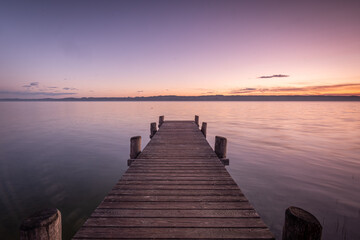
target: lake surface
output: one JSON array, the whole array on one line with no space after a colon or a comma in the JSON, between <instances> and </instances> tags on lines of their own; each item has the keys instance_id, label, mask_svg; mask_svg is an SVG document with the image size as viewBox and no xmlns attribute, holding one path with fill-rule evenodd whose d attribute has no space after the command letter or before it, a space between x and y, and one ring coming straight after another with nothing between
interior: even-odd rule
<instances>
[{"instance_id":1,"label":"lake surface","mask_svg":"<svg viewBox=\"0 0 360 240\"><path fill-rule=\"evenodd\" d=\"M228 141L229 172L266 223L280 240L285 208L295 205L313 213L323 225L323 239L360 239L360 102L0 102L0 239L17 239L19 226L23 218L37 210L47 207L57 207L62 213L64 239L69 239L74 234L126 170L129 156L129 138L141 134L143 148L149 140L149 124L158 120L158 115L165 115L165 120L192 120L195 114L200 115L200 122L204 121L208 123L208 140L213 147L215 134L227 137Z\"/></svg>"}]
</instances>

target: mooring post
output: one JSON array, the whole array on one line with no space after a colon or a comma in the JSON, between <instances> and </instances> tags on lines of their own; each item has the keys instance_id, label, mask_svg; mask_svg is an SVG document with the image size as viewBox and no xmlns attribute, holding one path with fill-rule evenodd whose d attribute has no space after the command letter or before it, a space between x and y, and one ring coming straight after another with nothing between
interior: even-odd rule
<instances>
[{"instance_id":1,"label":"mooring post","mask_svg":"<svg viewBox=\"0 0 360 240\"><path fill-rule=\"evenodd\" d=\"M130 159L128 159L128 165L129 167L134 160L140 154L141 150L141 136L135 136L130 139Z\"/></svg>"},{"instance_id":2,"label":"mooring post","mask_svg":"<svg viewBox=\"0 0 360 240\"><path fill-rule=\"evenodd\" d=\"M322 233L322 227L319 221L310 213L302 209L297 207L292 206L287 208L285 212L285 221L283 229L282 240L302 239L303 240L320 240Z\"/></svg>"},{"instance_id":3,"label":"mooring post","mask_svg":"<svg viewBox=\"0 0 360 240\"><path fill-rule=\"evenodd\" d=\"M45 209L37 212L32 215L23 221L20 227L20 240L62 240L62 233L61 214L59 210L55 208L52 209Z\"/></svg>"},{"instance_id":4,"label":"mooring post","mask_svg":"<svg viewBox=\"0 0 360 240\"><path fill-rule=\"evenodd\" d=\"M217 136L215 138L215 152L216 154L224 165L229 165L229 159L226 158L227 146L227 139L225 137Z\"/></svg>"},{"instance_id":5,"label":"mooring post","mask_svg":"<svg viewBox=\"0 0 360 240\"><path fill-rule=\"evenodd\" d=\"M197 115L195 115L195 123L198 127L199 125L199 116Z\"/></svg>"},{"instance_id":6,"label":"mooring post","mask_svg":"<svg viewBox=\"0 0 360 240\"><path fill-rule=\"evenodd\" d=\"M202 122L201 132L202 132L206 139L207 129L207 123L206 122Z\"/></svg>"},{"instance_id":7,"label":"mooring post","mask_svg":"<svg viewBox=\"0 0 360 240\"><path fill-rule=\"evenodd\" d=\"M158 127L160 128L164 121L164 116L159 116L159 122Z\"/></svg>"},{"instance_id":8,"label":"mooring post","mask_svg":"<svg viewBox=\"0 0 360 240\"><path fill-rule=\"evenodd\" d=\"M156 122L154 122L150 124L150 138L152 138L155 134L157 131Z\"/></svg>"}]
</instances>

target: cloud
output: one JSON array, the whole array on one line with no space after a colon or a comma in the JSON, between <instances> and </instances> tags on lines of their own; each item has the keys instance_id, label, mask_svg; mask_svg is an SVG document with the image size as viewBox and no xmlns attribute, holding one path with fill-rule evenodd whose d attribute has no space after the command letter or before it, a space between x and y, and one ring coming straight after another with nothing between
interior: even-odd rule
<instances>
[{"instance_id":1,"label":"cloud","mask_svg":"<svg viewBox=\"0 0 360 240\"><path fill-rule=\"evenodd\" d=\"M63 90L79 90L75 88L74 88L64 87Z\"/></svg>"},{"instance_id":2,"label":"cloud","mask_svg":"<svg viewBox=\"0 0 360 240\"><path fill-rule=\"evenodd\" d=\"M50 89L57 89L59 87L47 87Z\"/></svg>"},{"instance_id":3,"label":"cloud","mask_svg":"<svg viewBox=\"0 0 360 240\"><path fill-rule=\"evenodd\" d=\"M280 78L289 77L289 75L279 74L274 75L262 76L261 76L257 78L265 78L263 79L270 78Z\"/></svg>"},{"instance_id":4,"label":"cloud","mask_svg":"<svg viewBox=\"0 0 360 240\"><path fill-rule=\"evenodd\" d=\"M216 93L213 91L210 91L202 93L202 95L212 94Z\"/></svg>"},{"instance_id":5,"label":"cloud","mask_svg":"<svg viewBox=\"0 0 360 240\"><path fill-rule=\"evenodd\" d=\"M29 84L21 86L28 89L35 87L38 88L39 86L39 82L30 82Z\"/></svg>"},{"instance_id":6,"label":"cloud","mask_svg":"<svg viewBox=\"0 0 360 240\"><path fill-rule=\"evenodd\" d=\"M70 92L38 92L20 91L1 91L0 89L0 95L16 95L21 97L22 96L41 96L53 96L70 95L74 95L78 93Z\"/></svg>"},{"instance_id":7,"label":"cloud","mask_svg":"<svg viewBox=\"0 0 360 240\"><path fill-rule=\"evenodd\" d=\"M295 87L283 87L261 88L244 88L234 89L229 92L231 94L260 94L258 95L267 94L290 94L288 95L297 94L310 94L314 95L323 94L333 94L344 95L351 94L360 95L360 83L348 83L346 84L322 85L313 86Z\"/></svg>"},{"instance_id":8,"label":"cloud","mask_svg":"<svg viewBox=\"0 0 360 240\"><path fill-rule=\"evenodd\" d=\"M142 90L138 90L140 91L136 91L139 93L145 92Z\"/></svg>"}]
</instances>

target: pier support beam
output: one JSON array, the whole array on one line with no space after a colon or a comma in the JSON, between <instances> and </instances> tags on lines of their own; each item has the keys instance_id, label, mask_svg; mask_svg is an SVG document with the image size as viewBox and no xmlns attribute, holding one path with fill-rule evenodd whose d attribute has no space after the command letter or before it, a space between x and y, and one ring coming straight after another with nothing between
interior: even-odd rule
<instances>
[{"instance_id":1,"label":"pier support beam","mask_svg":"<svg viewBox=\"0 0 360 240\"><path fill-rule=\"evenodd\" d=\"M164 121L164 116L159 116L159 122L158 127L160 128Z\"/></svg>"},{"instance_id":2,"label":"pier support beam","mask_svg":"<svg viewBox=\"0 0 360 240\"><path fill-rule=\"evenodd\" d=\"M310 240L320 240L322 233L322 227L319 221L310 213L300 208L291 206L291 207L287 208L285 214L285 221L283 229L282 240L291 240L295 239Z\"/></svg>"},{"instance_id":3,"label":"pier support beam","mask_svg":"<svg viewBox=\"0 0 360 240\"><path fill-rule=\"evenodd\" d=\"M61 214L59 210L55 208L52 209L45 209L35 213L28 218L23 221L20 227L20 240L62 240L62 233Z\"/></svg>"},{"instance_id":4,"label":"pier support beam","mask_svg":"<svg viewBox=\"0 0 360 240\"><path fill-rule=\"evenodd\" d=\"M141 136L135 136L130 139L130 157L131 159L135 159L139 154L141 151Z\"/></svg>"},{"instance_id":5,"label":"pier support beam","mask_svg":"<svg viewBox=\"0 0 360 240\"><path fill-rule=\"evenodd\" d=\"M201 132L202 132L206 139L207 129L207 123L206 122L202 122Z\"/></svg>"},{"instance_id":6,"label":"pier support beam","mask_svg":"<svg viewBox=\"0 0 360 240\"><path fill-rule=\"evenodd\" d=\"M197 115L195 115L195 123L198 127L199 125L199 116Z\"/></svg>"},{"instance_id":7,"label":"pier support beam","mask_svg":"<svg viewBox=\"0 0 360 240\"><path fill-rule=\"evenodd\" d=\"M155 135L157 131L156 122L154 122L150 124L150 138L151 138Z\"/></svg>"},{"instance_id":8,"label":"pier support beam","mask_svg":"<svg viewBox=\"0 0 360 240\"><path fill-rule=\"evenodd\" d=\"M141 152L141 136L135 136L130 139L130 159L128 159L127 164L129 167L132 163L137 157Z\"/></svg>"},{"instance_id":9,"label":"pier support beam","mask_svg":"<svg viewBox=\"0 0 360 240\"><path fill-rule=\"evenodd\" d=\"M225 137L217 136L215 138L215 152L216 154L219 158L221 162L225 165L229 165L229 159L226 158L227 148L227 139Z\"/></svg>"}]
</instances>

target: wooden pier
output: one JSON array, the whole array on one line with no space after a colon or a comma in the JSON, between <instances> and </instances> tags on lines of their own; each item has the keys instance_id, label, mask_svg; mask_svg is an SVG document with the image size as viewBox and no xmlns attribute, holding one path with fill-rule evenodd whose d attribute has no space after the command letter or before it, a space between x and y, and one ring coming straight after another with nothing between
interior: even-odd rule
<instances>
[{"instance_id":1,"label":"wooden pier","mask_svg":"<svg viewBox=\"0 0 360 240\"><path fill-rule=\"evenodd\" d=\"M199 130L198 121L163 121L158 131L154 130L154 124L152 124L151 140L139 155L132 150L133 158L129 160L130 167L81 228L74 237L74 239L274 239L272 234L243 194L207 141L204 132Z\"/></svg>"}]
</instances>

